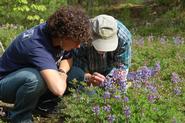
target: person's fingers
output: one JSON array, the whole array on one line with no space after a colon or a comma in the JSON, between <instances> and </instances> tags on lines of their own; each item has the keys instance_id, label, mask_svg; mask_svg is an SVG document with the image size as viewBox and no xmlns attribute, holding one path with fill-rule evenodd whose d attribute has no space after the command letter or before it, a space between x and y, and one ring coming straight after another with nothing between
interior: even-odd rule
<instances>
[{"instance_id":1,"label":"person's fingers","mask_svg":"<svg viewBox=\"0 0 185 123\"><path fill-rule=\"evenodd\" d=\"M97 72L94 72L93 75L97 76L103 79L105 79L105 76Z\"/></svg>"},{"instance_id":2,"label":"person's fingers","mask_svg":"<svg viewBox=\"0 0 185 123\"><path fill-rule=\"evenodd\" d=\"M103 82L104 80L104 79L98 76L94 75L93 76L93 81Z\"/></svg>"},{"instance_id":3,"label":"person's fingers","mask_svg":"<svg viewBox=\"0 0 185 123\"><path fill-rule=\"evenodd\" d=\"M101 81L94 79L92 82L93 85L98 86L102 83Z\"/></svg>"}]
</instances>

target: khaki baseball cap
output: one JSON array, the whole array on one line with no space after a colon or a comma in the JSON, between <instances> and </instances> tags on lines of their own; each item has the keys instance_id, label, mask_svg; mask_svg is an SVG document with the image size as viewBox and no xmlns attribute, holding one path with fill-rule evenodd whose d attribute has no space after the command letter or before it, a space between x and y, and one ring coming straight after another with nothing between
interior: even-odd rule
<instances>
[{"instance_id":1,"label":"khaki baseball cap","mask_svg":"<svg viewBox=\"0 0 185 123\"><path fill-rule=\"evenodd\" d=\"M91 19L93 31L94 34L92 44L97 51L102 51L107 52L116 50L116 49L118 45L118 40L117 31L118 31L117 27L117 23L115 18L111 16L107 15L100 15L98 16L94 17L96 18Z\"/></svg>"}]
</instances>

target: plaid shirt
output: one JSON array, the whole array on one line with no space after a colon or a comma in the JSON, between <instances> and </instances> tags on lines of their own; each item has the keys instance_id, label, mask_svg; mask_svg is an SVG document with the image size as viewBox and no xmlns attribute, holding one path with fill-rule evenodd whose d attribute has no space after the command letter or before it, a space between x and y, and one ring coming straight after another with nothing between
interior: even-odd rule
<instances>
[{"instance_id":1,"label":"plaid shirt","mask_svg":"<svg viewBox=\"0 0 185 123\"><path fill-rule=\"evenodd\" d=\"M80 67L81 68L86 72L91 72L89 73L98 72L102 74L107 75L113 68L117 67L117 65L121 64L125 64L125 69L129 70L128 69L131 64L131 42L132 44L131 34L127 28L119 21L117 21L118 33L118 37L119 41L118 42L118 46L116 50L111 52L107 52L103 55L98 53L92 45L86 44L82 44L80 48L74 50L74 66Z\"/></svg>"}]
</instances>

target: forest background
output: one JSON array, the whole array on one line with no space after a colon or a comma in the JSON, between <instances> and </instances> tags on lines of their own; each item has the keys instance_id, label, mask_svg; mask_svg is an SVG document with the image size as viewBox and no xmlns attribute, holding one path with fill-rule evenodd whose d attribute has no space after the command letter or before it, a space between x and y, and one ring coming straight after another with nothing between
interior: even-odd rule
<instances>
[{"instance_id":1,"label":"forest background","mask_svg":"<svg viewBox=\"0 0 185 123\"><path fill-rule=\"evenodd\" d=\"M93 17L99 14L109 14L122 21L129 29L132 33L143 36L150 35L163 35L170 36L178 34L179 36L184 35L185 25L185 15L184 8L185 4L184 0L12 0L0 0L0 40L5 48L9 45L9 43L14 36L20 32L32 26L36 25L45 21L49 15L50 15L58 8L62 5L79 5L85 8L90 17Z\"/></svg>"},{"instance_id":2,"label":"forest background","mask_svg":"<svg viewBox=\"0 0 185 123\"><path fill-rule=\"evenodd\" d=\"M66 122L81 122L79 123L88 122L108 122L109 120L117 122L146 123L152 122L153 123L173 123L185 123L185 43L185 0L0 0L0 46L1 44L0 52L2 53L8 46L13 39L21 32L29 28L45 21L48 17L50 15L62 5L78 5L83 7L91 18L100 14L108 14L113 16L124 24L131 32L133 37L132 54L132 64L129 71L136 74L143 73L139 75L146 77L146 71L155 70L151 67L157 65L158 73L153 76L147 73L147 84L142 82L139 88L135 87L136 80L132 80L132 86L128 89L128 93L119 96L122 98L128 97L130 101L124 103L124 107L120 101L121 100L115 99L113 95L109 100L111 108L111 112L108 113L101 109L100 112L101 115L96 115L92 106L101 106L104 101L101 96L103 92L99 95L96 95L95 98L80 94L64 97L64 103L60 103L66 106L63 111L63 108L59 117L64 116ZM55 116L52 120L50 118L48 122L53 122L58 119ZM35 117L36 121L40 122L40 117ZM66 116L71 116L68 120ZM115 95L116 99L119 95ZM0 118L0 123L3 122ZM2 104L0 103L0 109Z\"/></svg>"}]
</instances>

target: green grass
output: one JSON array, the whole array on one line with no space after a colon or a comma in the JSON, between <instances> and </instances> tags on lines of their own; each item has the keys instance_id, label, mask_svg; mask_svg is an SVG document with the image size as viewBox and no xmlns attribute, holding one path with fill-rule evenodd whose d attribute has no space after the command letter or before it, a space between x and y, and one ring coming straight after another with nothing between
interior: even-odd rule
<instances>
[{"instance_id":1,"label":"green grass","mask_svg":"<svg viewBox=\"0 0 185 123\"><path fill-rule=\"evenodd\" d=\"M139 68L137 67L145 65L149 66L153 66L156 62L160 62L162 70L161 72L161 76L165 78L167 78L172 72L176 72L183 76L185 75L185 54L184 56L185 48L185 44L181 45L175 45L171 38L164 44L163 44L158 40L160 39L150 42L149 43L146 39L143 46L140 46L136 44L137 40L136 39L134 43L133 41L133 45L132 49L133 49L132 65L131 69L133 70Z\"/></svg>"},{"instance_id":2,"label":"green grass","mask_svg":"<svg viewBox=\"0 0 185 123\"><path fill-rule=\"evenodd\" d=\"M114 16L118 19L124 22L124 23L131 31L135 40L133 40L132 51L132 65L129 71L136 71L140 67L146 65L150 67L154 66L156 62L160 62L161 70L159 74L153 78L153 81L156 81L158 85L163 85L164 87L159 92L162 96L160 103L155 105L161 106L158 108L165 111L169 109L167 116L171 116L171 117L176 116L178 123L184 122L185 116L185 95L178 96L174 96L171 92L173 88L171 81L171 74L174 72L178 74L182 80L181 86L183 94L185 91L185 43L180 45L174 45L172 38L174 36L185 36L185 13L182 9L174 8L169 9L162 13L158 13L155 15L151 15L154 11L149 8L138 8L135 10L142 10L138 13L139 15L133 17L133 12L137 11L131 11L135 6L129 7L131 6L122 6L126 8L115 8L112 10L108 10L104 12ZM0 40L5 48L9 45L12 39L25 28L20 27L16 28L10 26L6 26L5 28L0 27ZM138 35L145 36L143 45L138 45ZM163 35L167 36L168 40L164 44L159 41L158 37L163 36ZM142 0L129 0L127 1L133 4L141 4ZM156 36L152 42L147 41L147 37L151 34ZM158 118L162 121L168 120L170 123L170 117L160 117L153 118L158 120ZM169 110L170 108L173 110ZM0 123L2 122L0 119ZM40 122L39 120L36 122ZM176 114L173 113L176 112Z\"/></svg>"},{"instance_id":3,"label":"green grass","mask_svg":"<svg viewBox=\"0 0 185 123\"><path fill-rule=\"evenodd\" d=\"M153 41L148 41L146 36L145 38L144 36L144 45L138 44L138 41L139 37L135 36L134 37L132 48L133 53L132 58L132 65L130 69L130 71L135 71L140 67L146 65L149 67L153 67L156 62L160 62L161 66L161 69L159 74L153 78L153 81L156 81L156 86L160 86L163 85L163 88L160 88L159 91L161 97L158 103L151 106L156 107L161 111L161 113L166 113L164 114L160 114L160 112L156 115L149 114L145 114L147 118L142 120L144 121L143 122L149 121L152 119L153 121L157 121L160 119L163 123L166 119L169 123L171 121L173 116L176 117L176 118L179 123L184 122L185 117L184 113L185 109L184 101L185 99L185 95L177 96L173 95L172 93L173 87L171 81L171 74L174 72L178 74L182 80L181 86L182 88L182 93L184 93L185 89L185 76L184 78L185 72L185 44L177 45L173 43L172 37L167 37L168 40L164 43L160 42L159 38L155 37ZM142 106L142 105L135 104L131 104L133 109L133 113L137 114L138 113L136 108L135 105ZM130 88L129 93L134 96L135 91L134 93ZM132 119L132 122L134 123L140 119ZM142 94L142 92L139 96L139 97L143 97L143 100L146 100ZM40 118L38 117L39 118L35 118L38 123ZM77 104L71 104L69 103L70 106L73 105L75 106ZM147 107L148 105L150 105L145 102L144 102ZM143 110L141 106L138 110ZM52 120L48 119L48 123ZM76 100L71 102L76 103ZM78 112L78 109L76 109L76 112ZM170 110L167 113L166 110ZM71 113L74 111L68 111ZM70 100L69 96L68 101ZM142 100L138 100L141 101L142 104ZM165 117L161 117L164 115ZM54 118L51 119L55 119L55 116ZM87 110L90 111L90 109ZM1 119L0 122L2 122ZM88 108L90 107L85 107ZM86 110L88 109L83 109Z\"/></svg>"},{"instance_id":4,"label":"green grass","mask_svg":"<svg viewBox=\"0 0 185 123\"><path fill-rule=\"evenodd\" d=\"M148 102L147 95L148 97L149 92L145 86L146 83L139 88L132 87L128 89L127 96L129 97L129 101L127 105L130 106L131 112L131 116L129 120L130 123L139 123L137 122L147 123L151 122L152 123L169 123L175 121L179 123L185 122L185 107L184 103L185 97L185 64L185 44L178 45L174 44L171 37L167 37L168 40L164 43L160 41L157 37L152 41L148 41L146 37L144 37L144 45L138 44L138 37L134 37L135 39L133 42L132 49L133 53L132 60L132 65L129 71L137 71L141 67L146 65L148 67L153 67L156 62L160 62L161 68L160 72L156 75L147 81L149 85L149 83L155 85L157 91L156 95L158 95L158 99L153 103ZM83 95L79 93L64 97L64 102L66 103L61 103L62 106L66 106L66 109L64 109L64 114L70 115L72 117L67 119L66 123L75 122L73 121L84 122L89 121L90 123L97 122L103 122L107 123L106 117L109 113L107 114L101 110L99 116L93 115L92 108L97 105L102 106L106 102L110 105L113 109L111 113L117 116L118 122L126 122L124 118L124 114L122 112L122 107L124 104L122 101L121 105L119 101L120 100L112 98L109 100L104 102L101 95L103 93L98 94L91 98ZM172 83L171 79L172 73L177 73L181 80L179 83ZM173 93L175 87L180 87L181 91L181 95L177 95Z\"/></svg>"}]
</instances>

